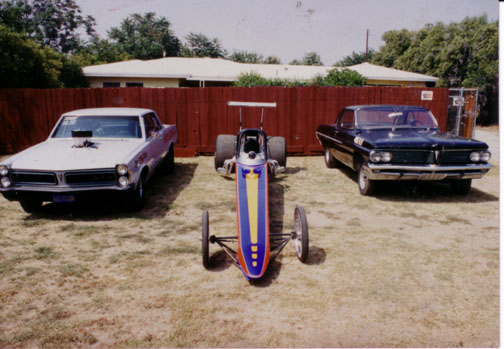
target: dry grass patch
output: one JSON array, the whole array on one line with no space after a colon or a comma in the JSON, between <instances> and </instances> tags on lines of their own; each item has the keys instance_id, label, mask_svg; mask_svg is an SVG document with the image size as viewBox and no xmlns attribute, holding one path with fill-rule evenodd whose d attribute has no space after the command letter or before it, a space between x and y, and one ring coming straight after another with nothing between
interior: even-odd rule
<instances>
[{"instance_id":1,"label":"dry grass patch","mask_svg":"<svg viewBox=\"0 0 504 349\"><path fill-rule=\"evenodd\" d=\"M209 210L211 234L236 235L235 183L214 173L212 157L177 159L174 175L155 177L148 191L149 196L145 210L134 214L122 212L113 206L67 208L46 204L40 214L26 215L17 204L0 199L0 215L5 227L0 234L0 345L12 347L61 347L76 346L119 347L310 347L495 346L499 345L499 286L498 165L484 179L473 181L473 188L467 197L454 196L447 185L426 183L384 183L373 198L359 195L354 173L348 170L326 169L322 157L289 157L287 173L270 180L270 222L272 231L292 230L294 207L299 204L305 207L310 228L310 256L307 264L299 264L292 246L288 246L269 268L263 280L248 283L240 271L232 266L224 253L211 244L211 271L201 266L201 210Z\"/></svg>"}]
</instances>

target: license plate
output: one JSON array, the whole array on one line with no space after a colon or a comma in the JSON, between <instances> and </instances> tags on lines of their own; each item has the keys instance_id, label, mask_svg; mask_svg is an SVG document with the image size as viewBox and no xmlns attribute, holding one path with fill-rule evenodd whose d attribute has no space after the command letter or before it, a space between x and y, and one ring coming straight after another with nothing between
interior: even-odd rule
<instances>
[{"instance_id":1,"label":"license plate","mask_svg":"<svg viewBox=\"0 0 504 349\"><path fill-rule=\"evenodd\" d=\"M52 198L52 202L57 203L71 203L76 202L76 198L75 195L69 194L53 194Z\"/></svg>"}]
</instances>

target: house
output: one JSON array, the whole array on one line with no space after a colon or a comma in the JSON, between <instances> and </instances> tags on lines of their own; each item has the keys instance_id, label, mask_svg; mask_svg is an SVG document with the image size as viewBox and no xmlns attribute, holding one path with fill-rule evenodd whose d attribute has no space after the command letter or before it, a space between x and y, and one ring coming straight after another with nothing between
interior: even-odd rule
<instances>
[{"instance_id":1,"label":"house","mask_svg":"<svg viewBox=\"0 0 504 349\"><path fill-rule=\"evenodd\" d=\"M238 79L241 74L254 72L268 79L278 78L283 79L308 81L319 75L323 76L334 67L272 64L253 64L239 63L228 60L212 58L196 58L166 57L152 60L134 60L84 67L83 72L88 79L91 87L194 87L217 86L229 86ZM347 67L358 72L365 77L368 85L409 86L434 86L438 79L434 77L378 66L367 63Z\"/></svg>"}]
</instances>

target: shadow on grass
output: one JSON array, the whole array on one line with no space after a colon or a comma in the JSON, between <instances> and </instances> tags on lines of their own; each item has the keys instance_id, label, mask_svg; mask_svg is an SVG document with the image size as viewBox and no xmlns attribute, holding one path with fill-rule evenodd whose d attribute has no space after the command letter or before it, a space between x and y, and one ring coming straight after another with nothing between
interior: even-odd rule
<instances>
[{"instance_id":1,"label":"shadow on grass","mask_svg":"<svg viewBox=\"0 0 504 349\"><path fill-rule=\"evenodd\" d=\"M325 249L315 246L310 246L309 249L309 253L308 258L306 262L306 264L311 265L319 265L324 263L326 259L326 254Z\"/></svg>"},{"instance_id":2,"label":"shadow on grass","mask_svg":"<svg viewBox=\"0 0 504 349\"><path fill-rule=\"evenodd\" d=\"M408 180L404 181L375 181L375 189L372 196L380 200L386 201L407 202L413 201L416 202L450 203L451 202L456 203L460 202L469 203L478 203L496 201L500 200L497 196L487 193L473 187L467 195L463 196L453 192L449 183L440 181L423 181ZM355 195L360 195L357 182L357 173L344 165L340 168L336 169L353 181L355 182Z\"/></svg>"},{"instance_id":3,"label":"shadow on grass","mask_svg":"<svg viewBox=\"0 0 504 349\"><path fill-rule=\"evenodd\" d=\"M61 204L51 203L43 205L40 211L26 217L25 220L43 219L68 220L81 220L85 221L90 220L111 220L128 218L145 219L150 219L163 218L170 209L173 203L182 191L188 186L192 179L198 164L176 163L174 169L169 175L158 170L153 176L147 184L145 189L146 197L146 203L144 208L138 212L129 212L125 207L124 202L120 202L106 197L100 197L93 201L84 202L76 204Z\"/></svg>"}]
</instances>

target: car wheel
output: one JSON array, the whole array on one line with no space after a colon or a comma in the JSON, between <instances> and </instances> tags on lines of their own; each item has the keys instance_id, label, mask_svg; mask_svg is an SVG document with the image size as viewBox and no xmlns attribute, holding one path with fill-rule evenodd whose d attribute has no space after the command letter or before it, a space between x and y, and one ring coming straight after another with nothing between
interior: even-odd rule
<instances>
[{"instance_id":1,"label":"car wheel","mask_svg":"<svg viewBox=\"0 0 504 349\"><path fill-rule=\"evenodd\" d=\"M276 160L281 167L285 167L287 158L286 153L286 142L284 137L277 136L273 136L268 138L268 145L267 143L268 151L268 158L271 159Z\"/></svg>"},{"instance_id":2,"label":"car wheel","mask_svg":"<svg viewBox=\"0 0 504 349\"><path fill-rule=\"evenodd\" d=\"M172 145L171 144L170 148L163 161L162 167L164 172L167 173L167 174L172 172L174 168L174 146Z\"/></svg>"},{"instance_id":3,"label":"car wheel","mask_svg":"<svg viewBox=\"0 0 504 349\"><path fill-rule=\"evenodd\" d=\"M374 190L374 183L373 181L369 179L369 173L367 167L366 168L362 162L359 166L358 171L358 182L359 190L361 195L367 196L372 194Z\"/></svg>"},{"instance_id":4,"label":"car wheel","mask_svg":"<svg viewBox=\"0 0 504 349\"><path fill-rule=\"evenodd\" d=\"M209 268L209 216L208 211L203 211L202 220L202 262L203 266L207 269Z\"/></svg>"},{"instance_id":5,"label":"car wheel","mask_svg":"<svg viewBox=\"0 0 504 349\"><path fill-rule=\"evenodd\" d=\"M294 241L296 253L299 260L304 263L306 262L308 257L309 251L309 237L308 226L305 212L303 206L296 206L294 214Z\"/></svg>"},{"instance_id":6,"label":"car wheel","mask_svg":"<svg viewBox=\"0 0 504 349\"><path fill-rule=\"evenodd\" d=\"M37 199L24 199L19 201L20 204L23 210L27 213L33 213L39 211L42 205L42 201Z\"/></svg>"},{"instance_id":7,"label":"car wheel","mask_svg":"<svg viewBox=\"0 0 504 349\"><path fill-rule=\"evenodd\" d=\"M471 179L465 179L461 180L455 180L450 182L452 189L452 190L455 194L462 195L467 195L469 192L471 187L472 181Z\"/></svg>"},{"instance_id":8,"label":"car wheel","mask_svg":"<svg viewBox=\"0 0 504 349\"><path fill-rule=\"evenodd\" d=\"M145 186L143 177L141 177L138 182L136 188L132 191L129 204L129 208L133 211L140 211L145 205L145 193L144 186Z\"/></svg>"},{"instance_id":9,"label":"car wheel","mask_svg":"<svg viewBox=\"0 0 504 349\"><path fill-rule=\"evenodd\" d=\"M215 171L219 168L223 167L225 160L231 159L235 156L236 148L236 136L230 135L218 135L216 141L214 160Z\"/></svg>"},{"instance_id":10,"label":"car wheel","mask_svg":"<svg viewBox=\"0 0 504 349\"><path fill-rule=\"evenodd\" d=\"M337 161L331 153L329 147L325 146L324 149L324 156L325 164L327 168L334 168L338 167L338 163Z\"/></svg>"}]
</instances>

